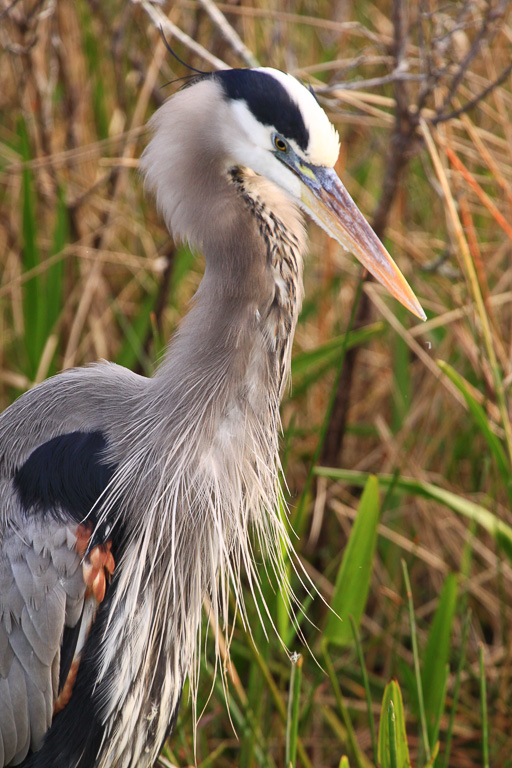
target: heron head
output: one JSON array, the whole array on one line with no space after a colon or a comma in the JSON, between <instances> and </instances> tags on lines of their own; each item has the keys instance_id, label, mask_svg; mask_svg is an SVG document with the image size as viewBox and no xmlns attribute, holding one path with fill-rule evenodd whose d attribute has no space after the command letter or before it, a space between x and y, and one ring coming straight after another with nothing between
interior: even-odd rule
<instances>
[{"instance_id":1,"label":"heron head","mask_svg":"<svg viewBox=\"0 0 512 768\"><path fill-rule=\"evenodd\" d=\"M358 209L340 180L334 168L339 152L339 140L337 132L313 94L293 76L271 68L223 70L211 76L221 85L230 118L223 131L226 155L233 161L267 178L286 191L297 204L346 249L354 254L358 259L400 302L421 319L425 319L425 315L412 290L389 254Z\"/></svg>"}]
</instances>

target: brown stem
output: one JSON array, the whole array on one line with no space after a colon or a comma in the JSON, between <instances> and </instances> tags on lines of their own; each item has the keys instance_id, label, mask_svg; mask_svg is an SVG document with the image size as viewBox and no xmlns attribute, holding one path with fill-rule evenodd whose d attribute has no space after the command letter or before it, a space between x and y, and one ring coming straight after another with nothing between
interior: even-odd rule
<instances>
[{"instance_id":1,"label":"brown stem","mask_svg":"<svg viewBox=\"0 0 512 768\"><path fill-rule=\"evenodd\" d=\"M409 111L409 101L406 83L398 78L395 82L395 123L380 198L373 217L372 226L379 238L383 238L388 222L391 209L399 190L400 180L409 160L411 147L415 139L417 120ZM338 380L334 403L320 458L321 464L327 466L338 466L342 449L356 368L360 348L356 346L347 351L341 374ZM393 7L394 41L394 56L396 70L402 66L406 51L407 33L404 6L404 0L394 0ZM368 323L371 315L371 303L367 295L363 290L357 309L354 325L354 330ZM364 279L370 279L367 274Z\"/></svg>"}]
</instances>

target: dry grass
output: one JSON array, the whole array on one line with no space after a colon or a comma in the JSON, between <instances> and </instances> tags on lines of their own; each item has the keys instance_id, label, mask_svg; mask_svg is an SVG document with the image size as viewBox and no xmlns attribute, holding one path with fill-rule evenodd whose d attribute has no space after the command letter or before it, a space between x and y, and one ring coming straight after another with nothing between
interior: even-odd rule
<instances>
[{"instance_id":1,"label":"dry grass","mask_svg":"<svg viewBox=\"0 0 512 768\"><path fill-rule=\"evenodd\" d=\"M257 60L310 79L341 135L342 149L338 170L363 212L372 217L429 315L422 326L371 282L362 287L368 300L358 320L371 330L345 364L337 407L346 409L336 463L345 468L375 473L393 473L431 483L482 505L503 522L512 524L510 387L512 383L512 96L511 81L512 11L510 3L372 2L261 3L218 5ZM168 55L141 2L4 1L0 27L0 404L4 408L22 391L62 368L105 357L148 373L201 279L202 263L183 248L175 249L150 201L144 199L136 168L148 116L177 85L165 85L187 73ZM387 496L379 530L370 595L360 629L375 707L388 677L397 676L403 689L412 762L426 763L420 747L409 629L399 558L406 558L411 576L421 656L447 573L458 574L458 604L453 624L446 710L441 719L441 766L464 620L469 606L472 618L449 765L464 768L482 765L477 645L484 646L492 766L511 765L511 560L492 535L443 504L395 492ZM311 255L306 268L306 302L296 337L295 358L304 365L283 408L287 473L300 556L328 600L360 495L355 485L309 478L328 404L337 386L337 357L325 354L309 364L307 354L346 332L356 293L358 269L352 258L311 226ZM235 740L218 683L199 726L197 760L200 765L281 765L284 732L276 715L276 696L285 699L290 670L278 643L254 631L262 656L254 655L244 629L237 626L231 655L239 677L230 697L230 711L241 741ZM300 734L304 751L313 766L337 766L346 746L331 686L306 652ZM198 2L183 0L154 7L213 56L234 67L244 64ZM360 669L353 647L331 654L361 750L372 758ZM173 745L173 759L182 766L193 759L191 715L185 706ZM179 54L193 65L210 69L210 65L170 37ZM320 628L325 623L326 607L317 599L307 610ZM436 362L446 361L464 380L457 386ZM305 626L310 645L318 650L320 634ZM210 685L205 666L205 699Z\"/></svg>"}]
</instances>

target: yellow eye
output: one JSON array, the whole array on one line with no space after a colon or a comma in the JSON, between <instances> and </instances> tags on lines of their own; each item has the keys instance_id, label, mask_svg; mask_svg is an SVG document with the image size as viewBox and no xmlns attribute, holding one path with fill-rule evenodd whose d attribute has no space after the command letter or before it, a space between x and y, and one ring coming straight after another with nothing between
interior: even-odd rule
<instances>
[{"instance_id":1,"label":"yellow eye","mask_svg":"<svg viewBox=\"0 0 512 768\"><path fill-rule=\"evenodd\" d=\"M287 149L287 145L285 141L281 138L279 136L275 136L273 141L275 148L281 151L286 151Z\"/></svg>"}]
</instances>

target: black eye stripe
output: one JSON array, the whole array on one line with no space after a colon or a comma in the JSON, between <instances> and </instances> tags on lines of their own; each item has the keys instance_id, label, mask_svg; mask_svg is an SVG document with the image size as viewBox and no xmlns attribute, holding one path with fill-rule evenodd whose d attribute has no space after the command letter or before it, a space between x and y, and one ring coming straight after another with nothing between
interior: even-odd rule
<instances>
[{"instance_id":1,"label":"black eye stripe","mask_svg":"<svg viewBox=\"0 0 512 768\"><path fill-rule=\"evenodd\" d=\"M256 119L264 125L272 126L283 136L290 140L294 140L303 151L307 151L310 138L309 131L306 126L300 109L287 90L277 79L268 73L247 69L233 69L216 72L213 76L221 85L227 97L234 100L243 100Z\"/></svg>"}]
</instances>

